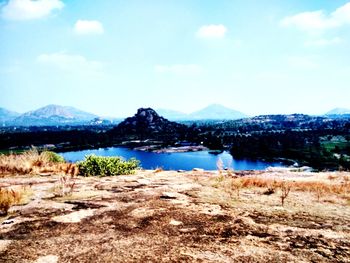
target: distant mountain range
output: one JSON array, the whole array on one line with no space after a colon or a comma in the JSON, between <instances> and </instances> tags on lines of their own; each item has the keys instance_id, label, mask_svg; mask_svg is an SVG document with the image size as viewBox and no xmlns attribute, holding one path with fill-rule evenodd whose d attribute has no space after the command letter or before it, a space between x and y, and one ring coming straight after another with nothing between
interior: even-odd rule
<instances>
[{"instance_id":1,"label":"distant mountain range","mask_svg":"<svg viewBox=\"0 0 350 263\"><path fill-rule=\"evenodd\" d=\"M11 121L20 115L20 114L16 112L10 111L4 108L0 108L0 124L3 125L8 122Z\"/></svg>"},{"instance_id":2,"label":"distant mountain range","mask_svg":"<svg viewBox=\"0 0 350 263\"><path fill-rule=\"evenodd\" d=\"M33 111L30 111L23 114L14 113L10 114L7 110L0 111L0 118L4 119L3 125L14 126L48 126L67 125L71 125L86 124L99 116L71 107L51 104Z\"/></svg>"},{"instance_id":3,"label":"distant mountain range","mask_svg":"<svg viewBox=\"0 0 350 263\"><path fill-rule=\"evenodd\" d=\"M83 125L87 124L92 125L99 125L116 124L122 121L122 119L112 118L105 118L71 107L51 104L33 111L22 114L2 108L0 108L0 126L51 126L74 125ZM249 117L245 114L236 110L228 108L219 104L212 104L198 111L188 114L181 112L168 109L158 109L156 114L172 121L192 121L215 120L233 120L246 118ZM336 108L322 115L331 118L350 118L350 109Z\"/></svg>"},{"instance_id":4,"label":"distant mountain range","mask_svg":"<svg viewBox=\"0 0 350 263\"><path fill-rule=\"evenodd\" d=\"M326 116L333 115L350 115L350 109L342 108L337 108L333 109L325 114Z\"/></svg>"},{"instance_id":5,"label":"distant mountain range","mask_svg":"<svg viewBox=\"0 0 350 263\"><path fill-rule=\"evenodd\" d=\"M249 117L247 115L241 112L226 107L219 104L212 104L204 108L195 112L188 114L176 111L165 109L157 109L158 114L170 120L176 121L187 120L232 120L245 118Z\"/></svg>"}]
</instances>

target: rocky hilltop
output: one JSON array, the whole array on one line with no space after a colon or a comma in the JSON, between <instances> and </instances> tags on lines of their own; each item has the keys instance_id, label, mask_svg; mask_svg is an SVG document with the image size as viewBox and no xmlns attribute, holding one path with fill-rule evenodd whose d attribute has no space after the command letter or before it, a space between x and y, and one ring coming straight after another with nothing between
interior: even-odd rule
<instances>
[{"instance_id":1,"label":"rocky hilltop","mask_svg":"<svg viewBox=\"0 0 350 263\"><path fill-rule=\"evenodd\" d=\"M27 199L20 205L11 206L8 217L0 217L0 262L204 262L263 262L349 262L350 254L350 224L349 187L344 185L350 177L349 173L319 173L293 172L273 170L268 171L220 172L196 171L182 172L142 170L133 175L105 177L74 177L58 175L46 176L12 176L0 178L0 188L27 189ZM281 197L282 185L290 187L291 190L282 207Z\"/></svg>"},{"instance_id":2,"label":"rocky hilltop","mask_svg":"<svg viewBox=\"0 0 350 263\"><path fill-rule=\"evenodd\" d=\"M173 139L178 138L185 134L187 130L187 126L170 121L161 116L158 115L156 111L150 108L140 108L134 116L126 118L123 122L119 123L111 132L111 133L120 137L133 137L133 139L161 139L173 137Z\"/></svg>"}]
</instances>

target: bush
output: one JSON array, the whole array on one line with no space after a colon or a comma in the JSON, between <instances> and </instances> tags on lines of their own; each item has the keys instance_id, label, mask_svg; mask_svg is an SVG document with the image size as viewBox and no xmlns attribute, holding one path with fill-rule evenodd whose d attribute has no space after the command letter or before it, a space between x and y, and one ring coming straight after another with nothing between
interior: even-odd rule
<instances>
[{"instance_id":1,"label":"bush","mask_svg":"<svg viewBox=\"0 0 350 263\"><path fill-rule=\"evenodd\" d=\"M0 188L0 215L7 215L7 213L9 209L12 205L19 204L22 198L22 193L11 189Z\"/></svg>"},{"instance_id":2,"label":"bush","mask_svg":"<svg viewBox=\"0 0 350 263\"><path fill-rule=\"evenodd\" d=\"M84 161L78 163L79 170L81 175L88 176L94 176L98 175L101 176L110 176L121 175L134 174L135 170L139 168L139 161L133 158L127 161L120 157L106 157L91 155L86 156Z\"/></svg>"},{"instance_id":3,"label":"bush","mask_svg":"<svg viewBox=\"0 0 350 263\"><path fill-rule=\"evenodd\" d=\"M54 163L64 163L65 161L65 159L60 155L54 152L50 151L45 151L40 154L45 158L47 158L48 161Z\"/></svg>"}]
</instances>

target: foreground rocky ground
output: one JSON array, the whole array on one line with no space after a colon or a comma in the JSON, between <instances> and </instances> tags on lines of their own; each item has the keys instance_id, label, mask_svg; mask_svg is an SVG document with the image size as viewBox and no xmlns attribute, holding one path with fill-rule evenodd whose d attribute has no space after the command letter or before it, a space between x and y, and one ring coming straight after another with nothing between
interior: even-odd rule
<instances>
[{"instance_id":1,"label":"foreground rocky ground","mask_svg":"<svg viewBox=\"0 0 350 263\"><path fill-rule=\"evenodd\" d=\"M11 207L8 216L0 217L0 262L350 262L350 205L347 193L335 194L302 191L292 188L282 208L279 189L264 189L264 187L244 187L233 184L228 178L234 176L255 176L259 178L273 178L296 182L319 181L331 184L338 183L347 183L348 173L308 173L281 171L247 172L220 175L216 172L195 171L182 173L163 171L140 171L135 175L104 178L68 178L64 179L60 176L28 176L0 178L0 187L8 187L21 188L28 192L29 197L25 205Z\"/></svg>"}]
</instances>

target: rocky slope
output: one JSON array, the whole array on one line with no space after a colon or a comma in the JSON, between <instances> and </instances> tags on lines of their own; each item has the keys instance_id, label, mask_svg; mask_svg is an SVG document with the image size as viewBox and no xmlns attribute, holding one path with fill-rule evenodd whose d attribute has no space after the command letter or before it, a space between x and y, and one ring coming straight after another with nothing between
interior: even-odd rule
<instances>
[{"instance_id":1,"label":"rocky slope","mask_svg":"<svg viewBox=\"0 0 350 263\"><path fill-rule=\"evenodd\" d=\"M26 188L33 192L27 204L12 207L7 218L0 218L0 262L270 262L349 262L350 254L350 208L341 194L329 195L323 193L319 199L314 193L292 189L283 208L280 204L280 191L266 194L264 188L246 187L237 192L237 187L226 174L221 175L216 172L196 171L181 173L173 172L139 171L136 175L88 178L79 177L63 181L60 176L40 177L18 177L0 178L0 187ZM273 171L255 172L233 173L234 176L249 176L304 183L314 180L334 184L340 184L344 178L349 178L349 173L297 173ZM63 187L67 187L74 181L72 192L62 197L58 195Z\"/></svg>"},{"instance_id":2,"label":"rocky slope","mask_svg":"<svg viewBox=\"0 0 350 263\"><path fill-rule=\"evenodd\" d=\"M137 110L137 113L132 117L126 118L123 122L119 123L111 132L113 134L122 138L123 137L138 139L166 139L168 138L175 139L179 137L187 131L187 126L173 122L172 122L158 115L157 112L150 108L141 108Z\"/></svg>"}]
</instances>

